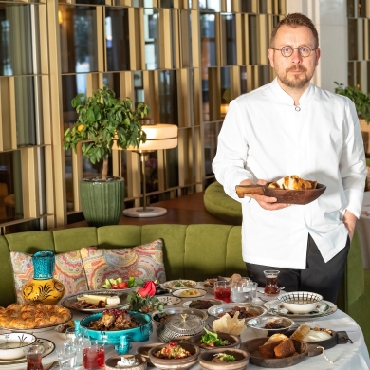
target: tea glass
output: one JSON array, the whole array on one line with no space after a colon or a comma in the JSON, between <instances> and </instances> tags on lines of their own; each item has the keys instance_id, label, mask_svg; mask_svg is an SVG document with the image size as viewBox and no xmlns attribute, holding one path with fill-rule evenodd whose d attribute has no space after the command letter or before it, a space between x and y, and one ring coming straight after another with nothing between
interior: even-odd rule
<instances>
[{"instance_id":1,"label":"tea glass","mask_svg":"<svg viewBox=\"0 0 370 370\"><path fill-rule=\"evenodd\" d=\"M266 295L268 295L272 296L277 295L280 293L280 289L278 286L278 276L280 272L279 270L264 270L264 272L266 279L266 285L264 291Z\"/></svg>"},{"instance_id":2,"label":"tea glass","mask_svg":"<svg viewBox=\"0 0 370 370\"><path fill-rule=\"evenodd\" d=\"M214 284L214 299L223 301L226 303L231 303L231 283L228 281L216 281Z\"/></svg>"},{"instance_id":3,"label":"tea glass","mask_svg":"<svg viewBox=\"0 0 370 370\"><path fill-rule=\"evenodd\" d=\"M56 353L58 358L59 364L61 370L72 370L76 367L77 352L76 348L72 346L65 346L65 347L58 349Z\"/></svg>"},{"instance_id":4,"label":"tea glass","mask_svg":"<svg viewBox=\"0 0 370 370\"><path fill-rule=\"evenodd\" d=\"M84 370L100 370L104 369L105 365L105 355L104 346L100 344L96 341L91 341L83 344L83 366Z\"/></svg>"},{"instance_id":5,"label":"tea glass","mask_svg":"<svg viewBox=\"0 0 370 370\"><path fill-rule=\"evenodd\" d=\"M24 350L25 355L27 359L27 370L43 370L42 360L42 356L45 350L44 346L36 344L29 346L25 349Z\"/></svg>"}]
</instances>

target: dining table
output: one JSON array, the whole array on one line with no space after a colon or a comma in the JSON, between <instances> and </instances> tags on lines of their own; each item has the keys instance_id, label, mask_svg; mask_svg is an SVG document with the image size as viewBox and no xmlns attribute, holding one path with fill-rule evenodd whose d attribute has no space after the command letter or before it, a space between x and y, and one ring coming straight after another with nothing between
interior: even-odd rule
<instances>
[{"instance_id":1,"label":"dining table","mask_svg":"<svg viewBox=\"0 0 370 370\"><path fill-rule=\"evenodd\" d=\"M351 318L345 313L339 309L327 316L321 317L315 317L303 320L294 321L299 324L306 322L312 326L318 326L331 329L336 331L345 330L352 343L338 344L334 347L325 351L325 355L320 355L313 357L307 357L301 362L290 367L291 370L305 370L309 369L322 370L352 370L363 370L370 369L370 362L369 355L360 326ZM59 370L59 365L57 361L56 350L64 346L64 339L53 329L35 333L36 337L45 339L55 344L55 349L43 359L43 364L46 370ZM158 342L156 331L156 325L153 324L153 332L147 342L132 342L132 347L128 354L136 354L139 347L150 342ZM245 342L252 339L257 338L249 326L240 334L241 342ZM105 360L111 357L118 356L113 345L105 345ZM0 364L0 370L26 370L27 366L25 363L22 365L16 365L6 366ZM256 305L265 305L268 309L271 301L265 300L260 293L252 303ZM73 320L82 320L88 313L75 310L71 310L73 316ZM262 368L251 363L248 363L247 370L256 370ZM185 302L195 300L191 298L181 298L181 302L175 306L183 306ZM213 295L209 290L206 295L198 299L214 299ZM206 321L211 327L215 317L208 315ZM193 366L192 370L200 370L200 366L198 362ZM83 367L76 367L75 370L83 370ZM7 330L0 330L1 334ZM156 369L153 367L148 367L148 369ZM333 361L332 365L328 360Z\"/></svg>"},{"instance_id":2,"label":"dining table","mask_svg":"<svg viewBox=\"0 0 370 370\"><path fill-rule=\"evenodd\" d=\"M363 197L361 214L356 226L359 234L361 245L363 263L363 267L370 270L370 191L365 192Z\"/></svg>"}]
</instances>

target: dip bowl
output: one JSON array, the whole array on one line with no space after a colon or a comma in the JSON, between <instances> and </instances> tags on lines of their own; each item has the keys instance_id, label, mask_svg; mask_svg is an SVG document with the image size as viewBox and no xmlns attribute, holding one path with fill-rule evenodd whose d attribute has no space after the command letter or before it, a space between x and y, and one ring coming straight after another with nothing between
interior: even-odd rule
<instances>
[{"instance_id":1,"label":"dip bowl","mask_svg":"<svg viewBox=\"0 0 370 370\"><path fill-rule=\"evenodd\" d=\"M249 353L243 350L232 348L227 349L215 349L206 351L201 354L198 359L202 370L241 370L246 368L249 363L250 355ZM220 353L224 353L230 355L232 355L235 359L235 361L225 362L214 362L212 361L215 355Z\"/></svg>"},{"instance_id":2,"label":"dip bowl","mask_svg":"<svg viewBox=\"0 0 370 370\"><path fill-rule=\"evenodd\" d=\"M269 337L274 334L281 333L285 333L290 330L294 323L293 321L288 318L275 316L263 316L257 318L251 319L247 324L252 330L256 337L263 338ZM274 323L281 323L282 328L264 328L268 324L272 325Z\"/></svg>"}]
</instances>

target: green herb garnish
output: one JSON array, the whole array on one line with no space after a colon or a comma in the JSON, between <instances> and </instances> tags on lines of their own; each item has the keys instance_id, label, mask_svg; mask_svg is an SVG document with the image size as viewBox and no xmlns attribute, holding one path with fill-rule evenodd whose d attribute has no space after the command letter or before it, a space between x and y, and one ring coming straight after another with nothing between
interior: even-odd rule
<instances>
[{"instance_id":1,"label":"green herb garnish","mask_svg":"<svg viewBox=\"0 0 370 370\"><path fill-rule=\"evenodd\" d=\"M220 339L216 333L210 331L205 328L204 329L206 332L206 334L201 337L200 343L203 343L207 345L208 346L221 346L230 344L228 340L224 340Z\"/></svg>"},{"instance_id":2,"label":"green herb garnish","mask_svg":"<svg viewBox=\"0 0 370 370\"><path fill-rule=\"evenodd\" d=\"M127 283L128 285L128 287L132 287L141 286L143 285L143 280L139 278L136 278L132 276L130 277L129 278Z\"/></svg>"},{"instance_id":3,"label":"green herb garnish","mask_svg":"<svg viewBox=\"0 0 370 370\"><path fill-rule=\"evenodd\" d=\"M221 362L230 362L235 361L235 357L234 356L223 353L222 353L215 355L215 359L212 361Z\"/></svg>"}]
</instances>

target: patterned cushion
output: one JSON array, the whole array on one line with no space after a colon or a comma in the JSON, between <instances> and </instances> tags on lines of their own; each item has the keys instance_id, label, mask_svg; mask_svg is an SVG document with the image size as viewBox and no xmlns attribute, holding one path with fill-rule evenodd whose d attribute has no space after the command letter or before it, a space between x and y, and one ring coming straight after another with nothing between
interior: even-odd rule
<instances>
[{"instance_id":1,"label":"patterned cushion","mask_svg":"<svg viewBox=\"0 0 370 370\"><path fill-rule=\"evenodd\" d=\"M76 293L82 291L88 290L86 279L84 273L81 256L79 251L70 251L70 252L58 254L55 257L55 267L53 276L64 284L65 288L65 295ZM26 303L22 295L22 289L25 284L32 279L34 270L31 255L21 252L11 251L10 256L13 272L15 284L15 290L17 299L17 303L22 304Z\"/></svg>"},{"instance_id":2,"label":"patterned cushion","mask_svg":"<svg viewBox=\"0 0 370 370\"><path fill-rule=\"evenodd\" d=\"M144 280L157 280L161 283L166 281L163 259L163 251L162 253L163 244L162 240L158 239L159 240L132 248L109 250L99 250L95 247L85 248L81 249L81 256L83 261L83 265L88 285L90 289L99 289L103 283L105 279L121 277L123 280L127 280L131 276L138 277Z\"/></svg>"}]
</instances>

